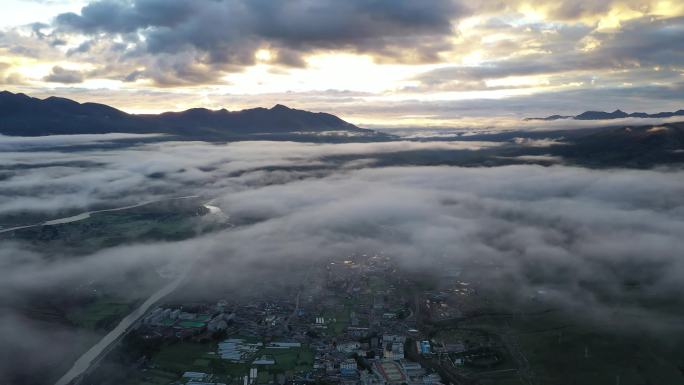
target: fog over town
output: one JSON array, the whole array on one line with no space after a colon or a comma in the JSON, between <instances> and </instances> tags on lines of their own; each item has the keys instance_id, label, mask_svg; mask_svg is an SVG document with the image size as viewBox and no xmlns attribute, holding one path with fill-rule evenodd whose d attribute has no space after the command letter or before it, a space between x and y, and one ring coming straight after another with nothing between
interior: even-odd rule
<instances>
[{"instance_id":1,"label":"fog over town","mask_svg":"<svg viewBox=\"0 0 684 385\"><path fill-rule=\"evenodd\" d=\"M45 249L22 239L5 238L1 252L3 302L18 303L22 298L96 281L108 282L139 271L171 266L192 269L183 296L212 290L249 291L274 284L295 287L302 279L304 267L328 258L359 253L391 255L402 269L419 274L436 274L446 265L472 267L474 279L491 291L502 291L510 301L526 302L533 297L573 318L612 332L649 335L667 340L669 335L683 332L679 314L650 304L663 301L676 301L683 288L684 261L679 257L684 245L684 178L680 169L665 167L648 170L626 169L591 169L557 163L550 166L522 164L495 167L411 166L378 166L376 156L389 152L432 151L478 151L498 145L490 142L400 142L361 144L327 144L248 142L217 144L198 142L161 142L109 147L101 145L124 137L75 137L67 151L57 139L29 142L18 152L3 152L2 216L26 215L36 217L35 222L67 216L94 207L107 208L176 197L198 196L218 208L236 225L200 235L198 222L198 235L185 240L149 241L123 244L72 257L57 249ZM5 370L11 371L18 353L30 353L33 368L42 366L67 347L72 331L45 327L11 311L4 311L1 320ZM112 288L119 296L130 297L156 283L141 281ZM624 285L630 281L641 285L638 294Z\"/></svg>"}]
</instances>

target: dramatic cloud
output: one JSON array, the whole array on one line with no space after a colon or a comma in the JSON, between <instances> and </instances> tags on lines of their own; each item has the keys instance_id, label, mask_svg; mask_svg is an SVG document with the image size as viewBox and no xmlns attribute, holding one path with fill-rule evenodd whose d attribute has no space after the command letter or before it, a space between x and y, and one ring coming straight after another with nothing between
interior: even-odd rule
<instances>
[{"instance_id":1,"label":"dramatic cloud","mask_svg":"<svg viewBox=\"0 0 684 385\"><path fill-rule=\"evenodd\" d=\"M467 85L473 82L517 76L544 75L563 73L574 73L607 69L618 70L631 70L646 67L657 76L659 71L675 71L668 74L671 79L684 70L681 65L684 61L684 44L680 37L684 31L684 18L678 18L661 20L650 18L645 18L628 22L618 32L597 32L585 27L564 27L544 30L551 33L552 38L538 49L544 52L537 52L526 55L516 55L507 59L481 63L475 66L460 66L443 68L426 73L416 78L424 84L431 85L439 85L443 89L450 85L457 89L463 84ZM594 41L598 46L589 49L581 43L585 41ZM505 30L514 30L519 28L507 26ZM594 80L601 80L600 76L593 75Z\"/></svg>"},{"instance_id":2,"label":"dramatic cloud","mask_svg":"<svg viewBox=\"0 0 684 385\"><path fill-rule=\"evenodd\" d=\"M280 103L316 110L345 113L342 117L358 124L394 126L431 125L464 125L461 118L481 119L480 111L468 107L479 103L492 105L485 116L544 115L569 112L570 107L564 95L577 95L572 113L594 108L596 102L629 111L677 110L682 97L682 38L684 5L654 0L577 1L483 1L476 4L458 0L402 1L319 1L301 0L285 2L228 0L172 1L144 0L95 0L76 3L50 2L42 7L52 10L52 19L39 18L29 24L17 25L0 20L0 61L12 67L0 72L0 80L12 90L34 94L70 96L82 101L105 102L128 111L145 112L205 107L234 109ZM384 114L398 105L409 105L412 113ZM452 110L434 113L447 104ZM17 12L30 9L14 6Z\"/></svg>"},{"instance_id":3,"label":"dramatic cloud","mask_svg":"<svg viewBox=\"0 0 684 385\"><path fill-rule=\"evenodd\" d=\"M447 0L432 0L419 4L409 1L354 1L348 2L300 0L286 3L266 1L199 1L195 2L146 0L126 1L103 0L90 3L81 10L80 14L70 13L61 14L55 19L59 31L84 34L94 39L81 45L80 51L88 53L93 42L102 42L101 33L110 37L104 43L104 49L131 63L143 64L146 68L140 72L130 71L129 78L148 77L161 84L190 83L203 83L218 79L224 73L238 70L254 64L257 49L273 50L272 62L287 66L303 66L302 55L316 51L339 50L370 54L386 60L410 62L437 61L437 54L450 48L448 38L452 32L451 20L465 14L465 8ZM71 51L75 56L79 51Z\"/></svg>"}]
</instances>

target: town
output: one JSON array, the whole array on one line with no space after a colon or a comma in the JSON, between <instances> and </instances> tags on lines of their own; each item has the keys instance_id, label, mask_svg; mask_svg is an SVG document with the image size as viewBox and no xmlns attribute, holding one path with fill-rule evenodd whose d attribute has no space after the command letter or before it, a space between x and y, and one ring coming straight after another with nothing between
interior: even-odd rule
<instances>
[{"instance_id":1,"label":"town","mask_svg":"<svg viewBox=\"0 0 684 385\"><path fill-rule=\"evenodd\" d=\"M353 385L414 385L467 384L518 372L514 358L503 340L494 334L467 328L448 327L479 306L482 301L472 283L461 280L461 269L446 269L441 277L426 278L401 271L391 258L380 254L374 255L358 254L314 264L307 273L308 283L290 291L266 294L257 292L234 299L226 298L215 302L163 303L144 316L123 342L128 358L139 354L133 373L128 372L128 378L135 377L140 384L236 385L295 384L319 383ZM109 358L86 377L86 381L103 382Z\"/></svg>"}]
</instances>

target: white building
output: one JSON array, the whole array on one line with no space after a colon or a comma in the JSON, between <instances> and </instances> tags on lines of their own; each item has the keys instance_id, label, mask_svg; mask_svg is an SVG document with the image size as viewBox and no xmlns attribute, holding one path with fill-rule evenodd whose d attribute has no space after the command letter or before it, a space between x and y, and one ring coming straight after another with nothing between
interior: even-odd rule
<instances>
[{"instance_id":1,"label":"white building","mask_svg":"<svg viewBox=\"0 0 684 385\"><path fill-rule=\"evenodd\" d=\"M384 335L383 336L383 342L384 344L391 343L399 343L404 344L406 340L406 336L396 335L392 335L386 334Z\"/></svg>"},{"instance_id":2,"label":"white building","mask_svg":"<svg viewBox=\"0 0 684 385\"><path fill-rule=\"evenodd\" d=\"M343 369L356 370L357 368L357 364L356 360L352 359L347 359L342 362L341 361L340 368Z\"/></svg>"},{"instance_id":3,"label":"white building","mask_svg":"<svg viewBox=\"0 0 684 385\"><path fill-rule=\"evenodd\" d=\"M438 374L434 373L426 375L423 378L423 384L426 385L433 385L440 384L441 382L441 378Z\"/></svg>"},{"instance_id":4,"label":"white building","mask_svg":"<svg viewBox=\"0 0 684 385\"><path fill-rule=\"evenodd\" d=\"M189 372L185 372L182 376L182 378L188 379L194 381L203 381L208 375L208 374L201 372L197 372L187 371Z\"/></svg>"},{"instance_id":5,"label":"white building","mask_svg":"<svg viewBox=\"0 0 684 385\"><path fill-rule=\"evenodd\" d=\"M384 345L383 357L388 360L399 360L404 359L405 355L404 354L404 347L403 343L388 343Z\"/></svg>"},{"instance_id":6,"label":"white building","mask_svg":"<svg viewBox=\"0 0 684 385\"><path fill-rule=\"evenodd\" d=\"M276 348L280 349L289 348L297 348L301 347L301 343L297 342L273 342L268 345L268 348Z\"/></svg>"},{"instance_id":7,"label":"white building","mask_svg":"<svg viewBox=\"0 0 684 385\"><path fill-rule=\"evenodd\" d=\"M348 354L356 352L361 348L361 343L360 343L356 341L352 341L348 342L340 343L337 346L337 350L340 352L346 353Z\"/></svg>"},{"instance_id":8,"label":"white building","mask_svg":"<svg viewBox=\"0 0 684 385\"><path fill-rule=\"evenodd\" d=\"M228 324L225 319L225 315L222 313L211 319L207 325L207 329L212 332L223 330L227 329L228 325Z\"/></svg>"},{"instance_id":9,"label":"white building","mask_svg":"<svg viewBox=\"0 0 684 385\"><path fill-rule=\"evenodd\" d=\"M352 376L356 375L357 371L357 364L356 360L352 359L346 359L340 363L340 373L344 376Z\"/></svg>"},{"instance_id":10,"label":"white building","mask_svg":"<svg viewBox=\"0 0 684 385\"><path fill-rule=\"evenodd\" d=\"M274 365L275 363L275 361L273 357L269 356L261 356L261 357L254 361L253 362L252 364L257 365Z\"/></svg>"},{"instance_id":11,"label":"white building","mask_svg":"<svg viewBox=\"0 0 684 385\"><path fill-rule=\"evenodd\" d=\"M191 320L195 319L195 314L184 312L180 312L180 313L178 316L179 319L186 320Z\"/></svg>"},{"instance_id":12,"label":"white building","mask_svg":"<svg viewBox=\"0 0 684 385\"><path fill-rule=\"evenodd\" d=\"M234 362L244 362L249 357L253 356L264 345L261 343L248 343L241 339L228 339L218 344L218 353L221 358Z\"/></svg>"}]
</instances>

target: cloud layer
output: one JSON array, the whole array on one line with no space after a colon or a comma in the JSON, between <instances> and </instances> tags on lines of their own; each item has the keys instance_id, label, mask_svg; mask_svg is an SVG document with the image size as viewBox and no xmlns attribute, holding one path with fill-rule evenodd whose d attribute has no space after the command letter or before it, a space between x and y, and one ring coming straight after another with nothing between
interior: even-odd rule
<instances>
[{"instance_id":1,"label":"cloud layer","mask_svg":"<svg viewBox=\"0 0 684 385\"><path fill-rule=\"evenodd\" d=\"M508 293L513 301L525 303L533 298L595 326L609 326L613 332L646 332L658 337L682 332L679 313L684 267L680 252L684 247L684 177L682 170L593 170L566 166L446 167L369 167L381 153L427 149L466 149L496 145L489 143L395 143L324 145L297 143L244 142L225 145L164 142L122 147L36 149L37 140L52 146L61 142L41 138L3 153L2 216L18 211L47 216L105 205L114 206L179 195L200 194L227 213L237 227L177 242L137 243L108 248L83 256L62 255L59 249L43 250L29 243L4 238L0 254L0 303L7 309L0 318L1 353L29 354L52 341L73 341L79 336L67 327L51 328L14 310L25 301L37 305L43 293L88 285L118 282L126 277L128 285L114 285L119 295L136 295L159 283L159 277L133 285L130 276L171 266L192 266L190 283L183 291L184 295L249 290L256 283L271 282L270 288L299 284L305 266L355 253L389 255L405 270L438 275L446 268L461 268L476 287ZM36 365L47 365L57 357L75 353L62 344L31 356ZM116 137L98 138L84 137L81 144L99 145ZM16 372L12 360L0 363L0 373ZM330 163L330 156L352 155L354 160ZM20 329L31 339L13 338Z\"/></svg>"},{"instance_id":2,"label":"cloud layer","mask_svg":"<svg viewBox=\"0 0 684 385\"><path fill-rule=\"evenodd\" d=\"M23 167L4 181L6 199L1 211L8 215L17 209L51 213L105 204L122 205L163 197L197 194L210 198L238 223L247 223L242 218L260 219L257 223L201 239L182 242L183 247L158 245L136 246L131 250L108 250L91 257L94 264L120 263L127 268L145 260L183 259L187 248L202 244L203 253L220 267L240 273L236 266L253 261L287 261L324 255L333 256L368 249L393 255L408 266L479 261L501 266L496 275L509 276L525 290L537 278L539 285L560 285L561 290L584 290L578 286L583 280L606 279L617 293L623 280L647 280L654 294L680 289L675 277L683 271L676 252L683 246L679 236L684 229L684 185L679 170L592 170L562 166L515 166L488 168L420 167L364 168L377 154L407 150L477 148L494 144L480 143L398 143L330 145L254 142L215 145L199 143L159 143L121 149L92 150L66 153L25 151L6 154L7 163ZM12 263L2 269L7 272L6 286L54 282L61 265L74 276L93 270L108 272L81 261L73 264L58 262L36 276L29 276L41 270ZM329 156L355 154L356 159L348 163L326 163ZM624 269L620 266L649 265L655 269ZM658 280L640 276L652 271L659 273ZM114 258L120 252L131 258Z\"/></svg>"}]
</instances>

